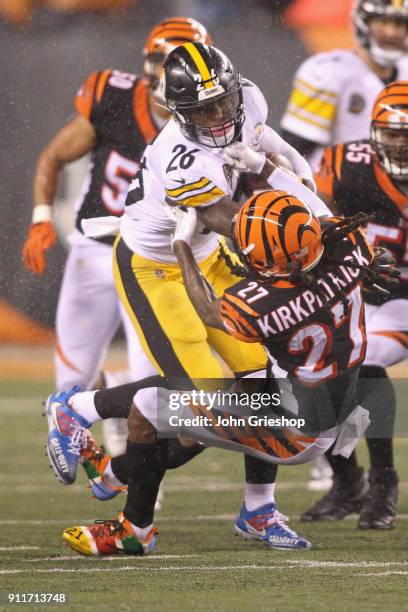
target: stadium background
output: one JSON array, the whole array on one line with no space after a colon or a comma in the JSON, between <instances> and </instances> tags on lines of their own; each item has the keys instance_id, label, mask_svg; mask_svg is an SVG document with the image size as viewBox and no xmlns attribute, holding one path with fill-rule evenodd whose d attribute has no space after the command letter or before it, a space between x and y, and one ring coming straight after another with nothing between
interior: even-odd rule
<instances>
[{"instance_id":1,"label":"stadium background","mask_svg":"<svg viewBox=\"0 0 408 612\"><path fill-rule=\"evenodd\" d=\"M84 78L92 71L108 67L138 73L142 71L142 51L146 34L154 24L166 16L189 15L203 21L213 36L215 43L227 53L241 72L260 86L269 102L271 125L277 126L289 92L290 82L295 69L308 53L322 48L350 43L347 27L350 0L343 0L323 6L319 0L251 0L227 0L221 3L216 0L43 0L0 0L0 55L2 59L2 94L0 98L0 176L2 184L0 241L0 343L46 344L53 342L52 327L65 256L63 241L53 250L45 276L36 277L23 270L21 252L31 215L32 199L32 180L36 159L41 149L73 112L73 99ZM64 234L68 231L72 217L72 209L86 165L85 161L73 165L64 172L60 185L57 207L58 223Z\"/></svg>"},{"instance_id":2,"label":"stadium background","mask_svg":"<svg viewBox=\"0 0 408 612\"><path fill-rule=\"evenodd\" d=\"M386 533L356 531L354 515L336 525L298 523L299 514L321 495L306 490L309 465L281 469L277 491L279 508L291 517L290 526L313 542L314 549L304 554L278 553L233 537L232 524L242 499L242 462L235 454L213 449L181 469L171 471L166 477L165 505L158 517L160 532L158 554L145 558L82 558L61 546L61 532L66 526L115 516L123 505L123 497L101 505L89 496L82 473L70 488L57 485L44 458L45 424L40 417L41 401L53 390L52 355L54 314L65 257L63 242L53 251L45 277L34 277L23 270L20 254L31 216L33 170L41 148L73 112L73 98L83 79L93 70L109 67L140 73L142 69L142 50L147 31L159 20L170 15L190 15L204 21L219 47L226 51L238 68L264 90L269 103L271 125L277 126L289 92L291 78L297 66L310 52L352 44L347 22L351 0L173 0L0 0L0 51L1 65L0 126L0 175L2 188L0 234L0 395L1 426L0 445L0 611L7 592L65 592L71 600L64 610L158 610L265 610L280 609L341 612L383 610L399 612L408 609L406 601L408 500L408 423L398 429L406 435L396 441L396 460L402 496L396 529ZM66 233L72 217L72 206L85 163L71 165L61 183L58 204L58 222ZM397 381L398 418L406 413L406 381ZM124 360L120 346L110 354L110 365ZM368 467L367 453L363 442L359 450L359 459Z\"/></svg>"}]
</instances>

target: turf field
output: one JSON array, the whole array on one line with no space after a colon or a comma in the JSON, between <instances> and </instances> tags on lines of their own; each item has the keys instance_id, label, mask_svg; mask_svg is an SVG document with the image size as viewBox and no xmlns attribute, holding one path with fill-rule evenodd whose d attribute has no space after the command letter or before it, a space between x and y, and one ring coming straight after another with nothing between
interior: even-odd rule
<instances>
[{"instance_id":1,"label":"turf field","mask_svg":"<svg viewBox=\"0 0 408 612\"><path fill-rule=\"evenodd\" d=\"M355 529L355 517L336 524L299 524L298 515L319 495L308 492L304 485L308 466L281 469L277 498L280 510L290 516L293 527L311 540L314 549L303 553L271 551L256 543L248 543L234 536L232 525L242 497L243 461L239 455L209 449L189 465L167 474L164 508L157 518L160 533L158 551L146 558L124 557L97 559L82 557L62 545L60 535L64 527L91 522L96 518L113 518L123 505L123 495L110 502L101 503L91 499L81 472L76 484L65 488L54 479L43 451L46 429L45 420L40 417L41 401L52 387L46 383L39 384L2 381L0 385L1 426L0 437L1 470L0 475L0 591L4 600L5 593L65 593L70 599L64 610L172 610L327 610L408 610L406 587L408 572L408 439L398 440L396 451L402 494L397 528L390 532L362 532ZM367 463L363 446L359 456ZM399 410L406 408L400 396Z\"/></svg>"}]
</instances>

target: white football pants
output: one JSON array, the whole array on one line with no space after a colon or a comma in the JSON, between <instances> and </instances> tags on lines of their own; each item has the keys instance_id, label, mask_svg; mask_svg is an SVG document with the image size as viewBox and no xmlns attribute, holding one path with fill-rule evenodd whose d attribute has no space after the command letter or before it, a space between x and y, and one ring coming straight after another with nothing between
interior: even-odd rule
<instances>
[{"instance_id":1,"label":"white football pants","mask_svg":"<svg viewBox=\"0 0 408 612\"><path fill-rule=\"evenodd\" d=\"M138 380L158 373L144 353L133 326L121 305L115 289L112 270L112 247L81 236L81 243L71 245L67 260L58 302L56 326L57 338L57 346L55 354L56 390L66 390L77 384L84 390L93 388L110 343L121 321L126 335L128 364L132 379Z\"/></svg>"}]
</instances>

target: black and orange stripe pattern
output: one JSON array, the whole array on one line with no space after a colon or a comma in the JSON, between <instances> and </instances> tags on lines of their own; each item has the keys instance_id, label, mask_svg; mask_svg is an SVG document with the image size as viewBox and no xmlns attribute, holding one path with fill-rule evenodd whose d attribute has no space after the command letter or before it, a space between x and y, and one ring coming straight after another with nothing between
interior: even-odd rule
<instances>
[{"instance_id":1,"label":"black and orange stripe pattern","mask_svg":"<svg viewBox=\"0 0 408 612\"><path fill-rule=\"evenodd\" d=\"M377 97L372 110L372 122L377 125L381 124L384 128L384 124L393 126L406 123L408 126L408 81L398 81L390 84L383 89Z\"/></svg>"},{"instance_id":2,"label":"black and orange stripe pattern","mask_svg":"<svg viewBox=\"0 0 408 612\"><path fill-rule=\"evenodd\" d=\"M233 231L233 238L235 246L249 267L263 276L288 277L297 267L305 271L312 268L319 260L323 252L323 246L321 240L321 230L319 222L310 209L297 198L284 191L264 191L258 193L247 200L241 208L235 220Z\"/></svg>"},{"instance_id":3,"label":"black and orange stripe pattern","mask_svg":"<svg viewBox=\"0 0 408 612\"><path fill-rule=\"evenodd\" d=\"M265 454L266 456L273 457L278 460L291 458L304 451L307 446L315 442L315 438L310 436L305 436L301 434L295 434L284 428L279 430L261 426L253 426L246 423L242 426L231 424L230 413L214 408L210 411L204 406L191 403L189 407L194 416L206 417L208 425L204 427L222 440L237 443ZM220 424L219 419L225 419L226 424Z\"/></svg>"},{"instance_id":4,"label":"black and orange stripe pattern","mask_svg":"<svg viewBox=\"0 0 408 612\"><path fill-rule=\"evenodd\" d=\"M162 54L167 55L170 49L188 42L200 42L208 45L213 42L205 27L200 23L192 18L180 17L173 17L164 20L155 26L149 34L144 47L144 55L147 56L153 54Z\"/></svg>"}]
</instances>

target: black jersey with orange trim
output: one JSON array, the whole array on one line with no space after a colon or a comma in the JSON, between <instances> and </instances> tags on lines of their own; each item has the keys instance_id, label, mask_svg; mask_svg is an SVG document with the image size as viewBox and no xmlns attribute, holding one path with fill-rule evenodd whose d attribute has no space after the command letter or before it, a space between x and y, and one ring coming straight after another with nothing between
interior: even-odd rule
<instances>
[{"instance_id":1,"label":"black jersey with orange trim","mask_svg":"<svg viewBox=\"0 0 408 612\"><path fill-rule=\"evenodd\" d=\"M308 386L318 386L331 379L347 376L360 366L365 356L366 344L361 284L365 273L364 268L372 262L373 252L363 232L357 231L340 241L333 255L338 263L329 268L324 255L319 266L319 274L314 273L314 280L311 284L299 286L285 280L265 281L255 277L243 279L224 293L220 303L220 311L226 332L245 342L259 342L264 345L268 353L291 378L297 379ZM352 268L353 261L363 268Z\"/></svg>"},{"instance_id":2,"label":"black jersey with orange trim","mask_svg":"<svg viewBox=\"0 0 408 612\"><path fill-rule=\"evenodd\" d=\"M318 170L315 176L318 191L331 200L337 212L345 216L353 215L360 211L374 215L374 219L367 224L366 233L372 245L385 247L393 253L402 274L402 281L399 287L389 295L388 300L400 297L408 298L408 196L390 178L379 165L369 140L360 140L326 148Z\"/></svg>"},{"instance_id":3,"label":"black jersey with orange trim","mask_svg":"<svg viewBox=\"0 0 408 612\"><path fill-rule=\"evenodd\" d=\"M114 70L105 70L92 73L80 88L75 100L75 109L91 122L96 132L97 142L91 156L90 170L79 201L76 222L77 229L82 232L81 221L85 218L122 214L129 185L138 172L141 158L146 145L153 140L159 130L155 125L149 109L148 91L142 79L132 74ZM100 240L113 244L113 237L107 237Z\"/></svg>"}]
</instances>

